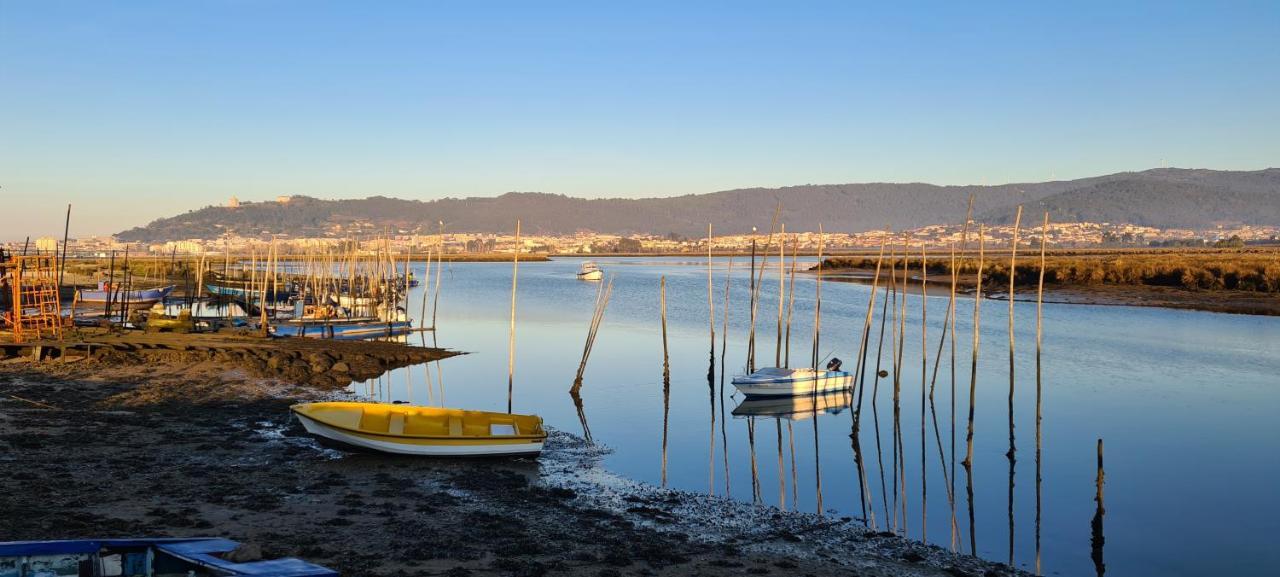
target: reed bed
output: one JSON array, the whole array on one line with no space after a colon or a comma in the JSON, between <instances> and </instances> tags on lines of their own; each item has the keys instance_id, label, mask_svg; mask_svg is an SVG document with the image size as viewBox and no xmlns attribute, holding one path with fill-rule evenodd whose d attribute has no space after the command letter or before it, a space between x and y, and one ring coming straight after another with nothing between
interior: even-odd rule
<instances>
[{"instance_id":1,"label":"reed bed","mask_svg":"<svg viewBox=\"0 0 1280 577\"><path fill-rule=\"evenodd\" d=\"M1193 290L1224 290L1269 293L1280 293L1280 251L1154 252L1139 253L1119 252L1088 255L1058 254L1049 253L1045 258L1044 283L1051 285L1100 285L1169 287ZM830 257L822 263L826 271L846 269L873 269L877 260L874 256ZM1009 283L1011 267L1006 263L988 262L983 265L985 281L1002 284ZM1036 287L1040 279L1040 270L1033 268L1024 268L1013 273L1015 286ZM956 272L961 275L975 275L979 268L979 259L968 256L956 259ZM951 273L951 262L944 259L932 259L927 264L929 274L943 275ZM890 263L899 266L904 259L909 267L921 267L920 258L899 257Z\"/></svg>"}]
</instances>

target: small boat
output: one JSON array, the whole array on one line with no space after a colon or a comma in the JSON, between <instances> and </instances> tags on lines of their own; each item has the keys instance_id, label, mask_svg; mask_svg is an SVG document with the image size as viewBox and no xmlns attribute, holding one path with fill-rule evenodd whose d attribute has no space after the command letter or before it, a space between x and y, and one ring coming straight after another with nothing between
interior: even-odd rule
<instances>
[{"instance_id":1,"label":"small boat","mask_svg":"<svg viewBox=\"0 0 1280 577\"><path fill-rule=\"evenodd\" d=\"M411 321L402 307L396 307L393 313L382 307L377 316L362 315L358 316L352 315L348 309L331 305L309 305L299 300L294 302L293 318L277 321L271 325L271 330L278 336L361 339L366 338L387 337L409 333L412 329Z\"/></svg>"},{"instance_id":2,"label":"small boat","mask_svg":"<svg viewBox=\"0 0 1280 577\"><path fill-rule=\"evenodd\" d=\"M327 320L310 318L306 319L291 319L272 324L272 331L278 336L286 336L349 339L360 339L393 336L412 332L412 324L407 320L384 321L374 317L355 317L349 318L338 317Z\"/></svg>"},{"instance_id":3,"label":"small boat","mask_svg":"<svg viewBox=\"0 0 1280 577\"><path fill-rule=\"evenodd\" d=\"M541 452L546 437L541 418L537 416L406 405L356 402L319 402L293 405L291 409L309 432L328 442L347 448L411 455L434 456L490 456L535 455Z\"/></svg>"},{"instance_id":4,"label":"small boat","mask_svg":"<svg viewBox=\"0 0 1280 577\"><path fill-rule=\"evenodd\" d=\"M207 271L204 276L203 283L205 290L212 295L227 297L249 301L257 301L261 299L264 292L266 300L274 302L285 301L295 295L295 291L286 283L271 290L261 290L254 287L249 279L233 279L215 271Z\"/></svg>"},{"instance_id":5,"label":"small boat","mask_svg":"<svg viewBox=\"0 0 1280 577\"><path fill-rule=\"evenodd\" d=\"M580 280L587 280L594 281L603 279L603 272L593 261L586 261L581 264L576 276Z\"/></svg>"},{"instance_id":6,"label":"small boat","mask_svg":"<svg viewBox=\"0 0 1280 577\"><path fill-rule=\"evenodd\" d=\"M782 418L795 421L807 419L819 413L838 414L851 405L851 396L845 390L826 393L796 396L750 397L746 398L731 411L733 417L759 417Z\"/></svg>"},{"instance_id":7,"label":"small boat","mask_svg":"<svg viewBox=\"0 0 1280 577\"><path fill-rule=\"evenodd\" d=\"M114 303L147 306L163 300L175 289L175 285L151 289L131 290L123 290L119 287L114 287L108 282L98 282L98 290L82 289L78 291L78 301L87 304L105 304L109 299Z\"/></svg>"},{"instance_id":8,"label":"small boat","mask_svg":"<svg viewBox=\"0 0 1280 577\"><path fill-rule=\"evenodd\" d=\"M238 549L238 542L220 538L143 538L139 539L102 539L0 542L0 577L40 577L62 575L124 576L151 575L290 577L338 577L338 573L330 569L293 558L238 563L224 559L224 555Z\"/></svg>"},{"instance_id":9,"label":"small boat","mask_svg":"<svg viewBox=\"0 0 1280 577\"><path fill-rule=\"evenodd\" d=\"M770 367L760 369L752 373L735 377L731 383L746 396L792 396L817 394L848 389L852 383L852 374L839 370L841 364L839 359L832 359L826 370L810 368L792 368Z\"/></svg>"}]
</instances>

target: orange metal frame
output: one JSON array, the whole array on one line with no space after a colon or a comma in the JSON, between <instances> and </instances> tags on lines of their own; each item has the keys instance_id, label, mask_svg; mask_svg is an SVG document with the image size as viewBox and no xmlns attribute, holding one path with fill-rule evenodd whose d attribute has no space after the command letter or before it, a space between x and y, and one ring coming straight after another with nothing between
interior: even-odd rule
<instances>
[{"instance_id":1,"label":"orange metal frame","mask_svg":"<svg viewBox=\"0 0 1280 577\"><path fill-rule=\"evenodd\" d=\"M48 338L62 339L63 318L61 312L57 274L58 270L58 260L56 256L42 255L15 256L9 265L11 272L12 298L12 322L15 342Z\"/></svg>"}]
</instances>

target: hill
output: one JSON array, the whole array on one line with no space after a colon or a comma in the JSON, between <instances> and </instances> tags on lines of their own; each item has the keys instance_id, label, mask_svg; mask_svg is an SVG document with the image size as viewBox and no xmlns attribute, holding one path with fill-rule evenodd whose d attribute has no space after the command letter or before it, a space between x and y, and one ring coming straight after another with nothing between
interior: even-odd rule
<instances>
[{"instance_id":1,"label":"hill","mask_svg":"<svg viewBox=\"0 0 1280 577\"><path fill-rule=\"evenodd\" d=\"M1221 223L1280 225L1280 168L1248 172L1176 169L1158 169L1065 181L979 186L942 186L920 183L876 183L755 188L662 198L626 199L584 199L545 193L509 193L496 197L447 198L433 201L415 201L376 196L363 199L325 200L296 195L288 202L246 203L237 208L207 207L119 233L120 240L154 242L191 238L214 238L227 233L249 236L273 233L306 236L370 234L384 230L431 232L441 220L454 232L509 232L518 216L532 234L570 233L583 230L621 234L637 233L702 235L710 221L719 233L747 233L752 226L766 227L776 204L782 203L782 219L793 230L816 230L820 222L827 230L853 232L889 227L901 229L962 220L970 193L975 195L975 216L989 222L1010 222L1016 205L1023 204L1032 215L1049 209L1056 221L1126 222L1159 227L1209 227Z\"/></svg>"}]
</instances>

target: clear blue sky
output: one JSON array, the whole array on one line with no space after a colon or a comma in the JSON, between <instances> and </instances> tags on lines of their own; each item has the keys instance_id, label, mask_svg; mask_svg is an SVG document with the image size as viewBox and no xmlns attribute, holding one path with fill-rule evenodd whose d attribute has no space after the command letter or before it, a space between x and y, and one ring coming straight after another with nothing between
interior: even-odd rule
<instances>
[{"instance_id":1,"label":"clear blue sky","mask_svg":"<svg viewBox=\"0 0 1280 577\"><path fill-rule=\"evenodd\" d=\"M320 2L316 1L80 2L0 0L0 240L59 233L65 202L76 204L72 235L108 233L236 196L251 200L289 194L352 198L376 194L422 199L536 190L582 196L663 196L756 186L873 181L998 182L1069 178L1161 166L1256 169L1280 164L1280 2L881 2Z\"/></svg>"}]
</instances>

